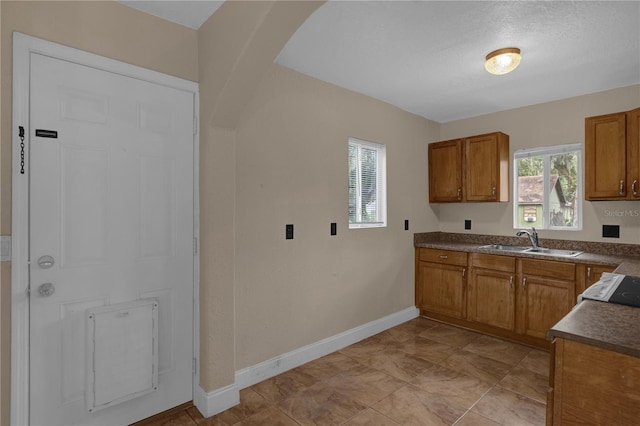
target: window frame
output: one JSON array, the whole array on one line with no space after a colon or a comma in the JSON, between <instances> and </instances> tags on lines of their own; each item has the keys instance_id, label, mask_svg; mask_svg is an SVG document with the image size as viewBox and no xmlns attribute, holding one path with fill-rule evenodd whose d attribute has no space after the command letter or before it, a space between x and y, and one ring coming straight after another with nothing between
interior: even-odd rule
<instances>
[{"instance_id":1,"label":"window frame","mask_svg":"<svg viewBox=\"0 0 640 426\"><path fill-rule=\"evenodd\" d=\"M513 167L513 229L520 229L527 227L520 225L519 216L519 201L518 160L535 156L543 157L543 193L542 216L542 226L536 226L537 229L560 231L581 231L583 223L583 208L584 186L583 175L584 165L583 161L584 157L584 149L583 144L578 142L553 146L519 149L514 152L512 161ZM559 226L554 226L549 223L549 200L551 167L550 160L551 156L569 152L575 152L577 156L577 186L574 217L575 224L573 227Z\"/></svg>"},{"instance_id":2,"label":"window frame","mask_svg":"<svg viewBox=\"0 0 640 426\"><path fill-rule=\"evenodd\" d=\"M386 145L379 143L364 140L352 137L348 137L348 147L355 146L359 153L362 148L372 149L376 150L376 217L378 219L374 222L352 222L349 213L349 166L348 164L347 176L348 202L347 211L348 229L383 228L387 226L387 195L386 172ZM361 189L357 185L355 199L356 217L362 217L361 210L361 202L362 194ZM356 171L356 184L360 183L361 167L360 163L358 160Z\"/></svg>"}]
</instances>

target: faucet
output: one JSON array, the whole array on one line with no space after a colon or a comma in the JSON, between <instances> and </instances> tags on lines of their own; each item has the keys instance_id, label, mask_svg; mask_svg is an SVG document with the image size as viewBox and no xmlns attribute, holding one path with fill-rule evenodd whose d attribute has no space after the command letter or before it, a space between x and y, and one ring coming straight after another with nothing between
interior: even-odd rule
<instances>
[{"instance_id":1,"label":"faucet","mask_svg":"<svg viewBox=\"0 0 640 426\"><path fill-rule=\"evenodd\" d=\"M535 227L532 227L532 232L530 232L523 230L516 233L516 237L517 236L527 235L530 241L533 248L539 248L539 244L538 235L535 229Z\"/></svg>"}]
</instances>

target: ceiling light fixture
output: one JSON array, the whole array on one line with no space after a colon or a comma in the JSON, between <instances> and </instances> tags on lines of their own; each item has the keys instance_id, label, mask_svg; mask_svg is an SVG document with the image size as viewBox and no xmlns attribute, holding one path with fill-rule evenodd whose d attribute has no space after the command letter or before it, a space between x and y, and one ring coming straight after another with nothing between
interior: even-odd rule
<instances>
[{"instance_id":1,"label":"ceiling light fixture","mask_svg":"<svg viewBox=\"0 0 640 426\"><path fill-rule=\"evenodd\" d=\"M514 70L519 64L521 59L520 48L510 47L496 50L490 53L486 56L485 69L490 73L496 75L501 75L506 74Z\"/></svg>"}]
</instances>

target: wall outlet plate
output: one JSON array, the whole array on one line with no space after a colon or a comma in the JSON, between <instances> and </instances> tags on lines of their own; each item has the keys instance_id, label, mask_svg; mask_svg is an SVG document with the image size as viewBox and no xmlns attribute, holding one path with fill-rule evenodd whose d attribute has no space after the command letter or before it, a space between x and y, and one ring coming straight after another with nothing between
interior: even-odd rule
<instances>
[{"instance_id":1,"label":"wall outlet plate","mask_svg":"<svg viewBox=\"0 0 640 426\"><path fill-rule=\"evenodd\" d=\"M620 238L620 226L618 225L602 225L602 237L605 238Z\"/></svg>"},{"instance_id":2,"label":"wall outlet plate","mask_svg":"<svg viewBox=\"0 0 640 426\"><path fill-rule=\"evenodd\" d=\"M285 238L288 239L293 239L294 237L294 225L292 224L288 224L286 225Z\"/></svg>"}]
</instances>

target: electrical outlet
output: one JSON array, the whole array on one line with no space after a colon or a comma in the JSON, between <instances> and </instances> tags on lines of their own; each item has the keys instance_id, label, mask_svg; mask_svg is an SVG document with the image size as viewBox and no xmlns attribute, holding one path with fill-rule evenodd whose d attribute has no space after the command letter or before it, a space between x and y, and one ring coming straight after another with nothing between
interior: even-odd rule
<instances>
[{"instance_id":1,"label":"electrical outlet","mask_svg":"<svg viewBox=\"0 0 640 426\"><path fill-rule=\"evenodd\" d=\"M619 238L620 236L620 226L618 225L602 225L602 237L605 238Z\"/></svg>"},{"instance_id":2,"label":"electrical outlet","mask_svg":"<svg viewBox=\"0 0 640 426\"><path fill-rule=\"evenodd\" d=\"M293 239L294 237L294 225L292 224L288 224L286 225L285 238L288 239Z\"/></svg>"},{"instance_id":3,"label":"electrical outlet","mask_svg":"<svg viewBox=\"0 0 640 426\"><path fill-rule=\"evenodd\" d=\"M471 220L465 220L464 223L464 229L466 230L470 230L471 228Z\"/></svg>"},{"instance_id":4,"label":"electrical outlet","mask_svg":"<svg viewBox=\"0 0 640 426\"><path fill-rule=\"evenodd\" d=\"M330 235L334 236L337 235L337 223L331 223L330 226Z\"/></svg>"}]
</instances>

